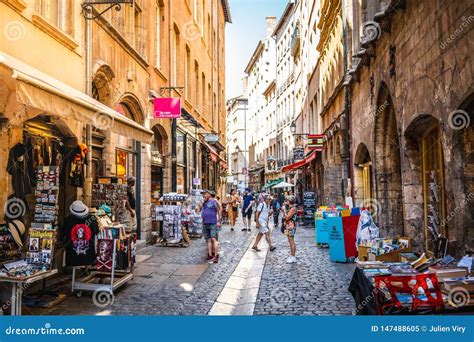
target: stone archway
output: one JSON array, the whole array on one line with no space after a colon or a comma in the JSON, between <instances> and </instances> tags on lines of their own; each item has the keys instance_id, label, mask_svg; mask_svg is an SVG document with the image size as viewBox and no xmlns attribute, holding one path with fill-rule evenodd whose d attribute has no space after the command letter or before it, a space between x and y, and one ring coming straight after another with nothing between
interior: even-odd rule
<instances>
[{"instance_id":1,"label":"stone archway","mask_svg":"<svg viewBox=\"0 0 474 342\"><path fill-rule=\"evenodd\" d=\"M400 148L396 114L390 94L386 85L383 82L380 87L377 102L377 108L375 116L374 153L375 193L376 197L377 213L376 219L380 227L383 236L391 236L403 235L404 230L402 185Z\"/></svg>"},{"instance_id":2,"label":"stone archway","mask_svg":"<svg viewBox=\"0 0 474 342\"><path fill-rule=\"evenodd\" d=\"M364 207L370 205L370 201L374 196L373 172L372 159L369 152L367 147L364 143L360 143L356 151L354 159L354 199L357 206Z\"/></svg>"},{"instance_id":3,"label":"stone archway","mask_svg":"<svg viewBox=\"0 0 474 342\"><path fill-rule=\"evenodd\" d=\"M143 108L138 99L135 95L130 93L125 93L120 99L117 108L118 111L130 119L140 124L140 125L144 125L145 121L144 113Z\"/></svg>"},{"instance_id":4,"label":"stone archway","mask_svg":"<svg viewBox=\"0 0 474 342\"><path fill-rule=\"evenodd\" d=\"M414 249L420 251L426 250L426 243L425 220L425 200L423 170L423 165L422 138L429 129L433 127L439 126L439 121L433 116L427 114L423 114L418 116L410 122L404 133L404 140L406 163L407 166L404 170L404 187L406 211L405 220L405 234L412 238Z\"/></svg>"}]
</instances>

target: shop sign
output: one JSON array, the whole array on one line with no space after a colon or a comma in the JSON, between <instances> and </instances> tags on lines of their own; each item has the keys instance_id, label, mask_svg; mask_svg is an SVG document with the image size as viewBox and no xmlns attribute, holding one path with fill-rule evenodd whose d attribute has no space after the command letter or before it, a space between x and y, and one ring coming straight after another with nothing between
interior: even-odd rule
<instances>
[{"instance_id":1,"label":"shop sign","mask_svg":"<svg viewBox=\"0 0 474 342\"><path fill-rule=\"evenodd\" d=\"M193 178L193 185L196 186L200 186L201 184L201 179L199 178Z\"/></svg>"},{"instance_id":2,"label":"shop sign","mask_svg":"<svg viewBox=\"0 0 474 342\"><path fill-rule=\"evenodd\" d=\"M204 138L206 142L212 143L220 141L219 140L219 136L216 134L204 134Z\"/></svg>"},{"instance_id":3,"label":"shop sign","mask_svg":"<svg viewBox=\"0 0 474 342\"><path fill-rule=\"evenodd\" d=\"M305 152L304 148L300 147L293 149L294 161L303 160L305 156Z\"/></svg>"},{"instance_id":4,"label":"shop sign","mask_svg":"<svg viewBox=\"0 0 474 342\"><path fill-rule=\"evenodd\" d=\"M181 98L154 98L154 118L169 119L181 118Z\"/></svg>"},{"instance_id":5,"label":"shop sign","mask_svg":"<svg viewBox=\"0 0 474 342\"><path fill-rule=\"evenodd\" d=\"M307 146L309 150L323 151L324 149L324 142L325 138L324 134L311 134L307 135L308 142Z\"/></svg>"}]
</instances>

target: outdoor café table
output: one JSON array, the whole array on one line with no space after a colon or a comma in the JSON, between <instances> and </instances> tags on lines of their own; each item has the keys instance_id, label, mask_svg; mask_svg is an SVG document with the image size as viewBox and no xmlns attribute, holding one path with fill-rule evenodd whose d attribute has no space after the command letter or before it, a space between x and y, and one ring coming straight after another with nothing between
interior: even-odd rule
<instances>
[{"instance_id":1,"label":"outdoor caf\u00e9 table","mask_svg":"<svg viewBox=\"0 0 474 342\"><path fill-rule=\"evenodd\" d=\"M0 282L12 284L11 300L11 316L21 316L22 300L22 295L26 284L31 284L33 283L51 276L58 272L57 268L53 270L39 272L30 276L22 277L10 277L0 276Z\"/></svg>"}]
</instances>

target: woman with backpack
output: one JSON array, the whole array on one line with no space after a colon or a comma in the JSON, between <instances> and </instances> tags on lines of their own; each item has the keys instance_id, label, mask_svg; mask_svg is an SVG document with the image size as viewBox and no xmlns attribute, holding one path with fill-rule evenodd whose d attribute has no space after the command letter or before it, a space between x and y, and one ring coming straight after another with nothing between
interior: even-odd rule
<instances>
[{"instance_id":1,"label":"woman with backpack","mask_svg":"<svg viewBox=\"0 0 474 342\"><path fill-rule=\"evenodd\" d=\"M282 207L284 223L282 227L282 232L287 236L290 247L290 257L285 261L288 263L296 263L296 256L295 258L296 248L294 237L296 232L297 212L295 205L295 196L288 196L285 205Z\"/></svg>"}]
</instances>

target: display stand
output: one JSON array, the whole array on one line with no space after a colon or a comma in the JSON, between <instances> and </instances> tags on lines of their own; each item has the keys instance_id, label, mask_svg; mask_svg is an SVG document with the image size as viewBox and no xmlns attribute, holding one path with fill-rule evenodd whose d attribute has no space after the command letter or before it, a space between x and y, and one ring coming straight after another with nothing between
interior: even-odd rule
<instances>
[{"instance_id":1,"label":"display stand","mask_svg":"<svg viewBox=\"0 0 474 342\"><path fill-rule=\"evenodd\" d=\"M112 265L111 272L97 271L98 270L92 272L88 275L78 280L76 274L77 270L83 267L74 267L73 270L71 291L76 293L78 297L82 296L82 291L96 291L98 290L112 294L116 290L134 278L132 273L133 265L127 270L116 270L117 246L117 239L113 239L113 244ZM106 278L110 278L111 279L105 283Z\"/></svg>"},{"instance_id":2,"label":"display stand","mask_svg":"<svg viewBox=\"0 0 474 342\"><path fill-rule=\"evenodd\" d=\"M329 241L329 234L328 225L326 219L318 218L320 219L315 219L316 233L316 244L321 247L328 247Z\"/></svg>"},{"instance_id":3,"label":"display stand","mask_svg":"<svg viewBox=\"0 0 474 342\"><path fill-rule=\"evenodd\" d=\"M40 272L30 276L24 277L0 277L0 282L8 283L12 283L11 308L11 316L21 316L22 304L22 297L24 288L26 284L30 284L38 281L43 280L59 272L56 268L52 270Z\"/></svg>"}]
</instances>

